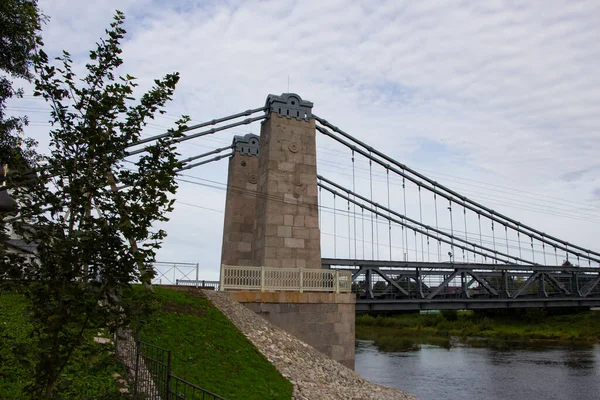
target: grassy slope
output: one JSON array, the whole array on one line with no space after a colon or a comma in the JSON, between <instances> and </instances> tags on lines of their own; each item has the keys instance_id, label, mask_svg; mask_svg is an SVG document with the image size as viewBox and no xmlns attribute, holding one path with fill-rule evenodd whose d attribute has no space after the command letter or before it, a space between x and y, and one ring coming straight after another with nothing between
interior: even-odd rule
<instances>
[{"instance_id":1,"label":"grassy slope","mask_svg":"<svg viewBox=\"0 0 600 400\"><path fill-rule=\"evenodd\" d=\"M142 331L142 340L172 350L172 368L173 374L228 399L291 399L292 384L284 379L278 372L231 322L204 297L157 287L155 296L159 302L159 310L155 312Z\"/></svg>"},{"instance_id":2,"label":"grassy slope","mask_svg":"<svg viewBox=\"0 0 600 400\"><path fill-rule=\"evenodd\" d=\"M459 337L468 342L473 342L472 337L483 338L492 345L508 340L540 341L544 340L563 341L581 343L595 343L600 342L600 314L590 311L575 314L546 316L534 315L481 317L469 312L459 312L455 321L450 321L439 314L420 315L416 314L408 314L391 317L373 317L366 315L357 317L356 335L358 339L367 339L374 340L384 350L403 350L415 348L417 343L427 343L446 347L450 346L450 336Z\"/></svg>"},{"instance_id":3,"label":"grassy slope","mask_svg":"<svg viewBox=\"0 0 600 400\"><path fill-rule=\"evenodd\" d=\"M27 319L27 313L28 301L22 294L3 293L0 297L0 399L24 399L28 397L21 393L23 388L30 383L33 372L33 357L28 351L32 339L28 337L31 330L31 326ZM111 346L97 344L90 341L88 350L98 350L103 346L109 346L98 355L92 355L92 352L84 350L75 352L72 365L66 368L61 381L58 385L61 395L66 399L77 399L96 398L113 393L117 399L118 394L112 374L121 370L110 354Z\"/></svg>"}]
</instances>

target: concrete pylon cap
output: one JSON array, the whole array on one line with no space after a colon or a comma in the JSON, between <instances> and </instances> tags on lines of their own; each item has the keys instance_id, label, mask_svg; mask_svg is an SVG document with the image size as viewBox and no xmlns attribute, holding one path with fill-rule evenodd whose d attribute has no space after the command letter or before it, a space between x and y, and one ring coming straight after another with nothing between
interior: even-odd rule
<instances>
[{"instance_id":1,"label":"concrete pylon cap","mask_svg":"<svg viewBox=\"0 0 600 400\"><path fill-rule=\"evenodd\" d=\"M234 135L233 142L234 150L243 154L257 156L259 152L259 144L260 140L259 136L250 133L243 136L239 135Z\"/></svg>"},{"instance_id":2,"label":"concrete pylon cap","mask_svg":"<svg viewBox=\"0 0 600 400\"><path fill-rule=\"evenodd\" d=\"M282 117L293 118L307 121L312 118L312 111L313 103L302 99L297 93L284 93L281 95L277 95L271 94L267 96L266 105L268 112L275 112Z\"/></svg>"},{"instance_id":3,"label":"concrete pylon cap","mask_svg":"<svg viewBox=\"0 0 600 400\"><path fill-rule=\"evenodd\" d=\"M13 211L17 209L17 202L10 196L6 190L2 190L1 192L0 190L0 212L4 212Z\"/></svg>"}]
</instances>

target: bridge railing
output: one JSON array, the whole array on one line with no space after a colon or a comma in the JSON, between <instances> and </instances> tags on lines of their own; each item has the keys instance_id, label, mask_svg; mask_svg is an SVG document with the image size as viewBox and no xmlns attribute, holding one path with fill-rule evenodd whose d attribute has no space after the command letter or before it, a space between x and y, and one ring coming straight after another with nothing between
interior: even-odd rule
<instances>
[{"instance_id":1,"label":"bridge railing","mask_svg":"<svg viewBox=\"0 0 600 400\"><path fill-rule=\"evenodd\" d=\"M178 279L175 281L175 285L180 286L190 286L199 288L204 289L208 289L219 290L219 281L205 280L188 280Z\"/></svg>"},{"instance_id":2,"label":"bridge railing","mask_svg":"<svg viewBox=\"0 0 600 400\"><path fill-rule=\"evenodd\" d=\"M352 281L352 275L350 271L295 268L277 268L222 265L221 270L220 290L240 290L273 291L325 292L346 293L351 291Z\"/></svg>"}]
</instances>

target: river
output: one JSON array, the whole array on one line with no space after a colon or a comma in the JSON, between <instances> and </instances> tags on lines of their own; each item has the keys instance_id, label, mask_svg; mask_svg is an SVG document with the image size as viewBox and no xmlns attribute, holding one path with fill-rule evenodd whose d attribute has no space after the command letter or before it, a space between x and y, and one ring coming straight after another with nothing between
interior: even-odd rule
<instances>
[{"instance_id":1,"label":"river","mask_svg":"<svg viewBox=\"0 0 600 400\"><path fill-rule=\"evenodd\" d=\"M522 399L563 400L600 400L600 345L588 346L546 346L542 348L519 347L508 350L498 350L487 348L453 347L448 349L424 345L417 351L390 353L380 352L371 341L357 341L355 371L363 377L375 383L399 389L417 396L421 400L458 399L462 400L477 399L518 400Z\"/></svg>"}]
</instances>

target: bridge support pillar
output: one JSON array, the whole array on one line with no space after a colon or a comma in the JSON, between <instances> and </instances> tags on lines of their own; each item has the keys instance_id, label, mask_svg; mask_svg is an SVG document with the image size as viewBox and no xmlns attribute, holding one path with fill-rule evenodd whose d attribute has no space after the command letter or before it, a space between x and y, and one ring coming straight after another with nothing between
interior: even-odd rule
<instances>
[{"instance_id":1,"label":"bridge support pillar","mask_svg":"<svg viewBox=\"0 0 600 400\"><path fill-rule=\"evenodd\" d=\"M355 294L328 293L270 292L235 291L231 292L232 298L277 326L300 339L335 360L354 370L355 324Z\"/></svg>"},{"instance_id":2,"label":"bridge support pillar","mask_svg":"<svg viewBox=\"0 0 600 400\"><path fill-rule=\"evenodd\" d=\"M260 138L250 135L234 139L235 154L230 158L222 256L222 264L237 266L257 266L275 268L303 268L322 269L321 258L316 165L316 132L311 103L292 93L286 93L279 96L269 95L266 102L268 117L262 124ZM274 324L299 338L335 360L354 369L355 295L350 293L335 293L317 292L310 285L299 285L313 292L283 292L231 291L232 297ZM272 289L277 287L277 278L268 285Z\"/></svg>"}]
</instances>

